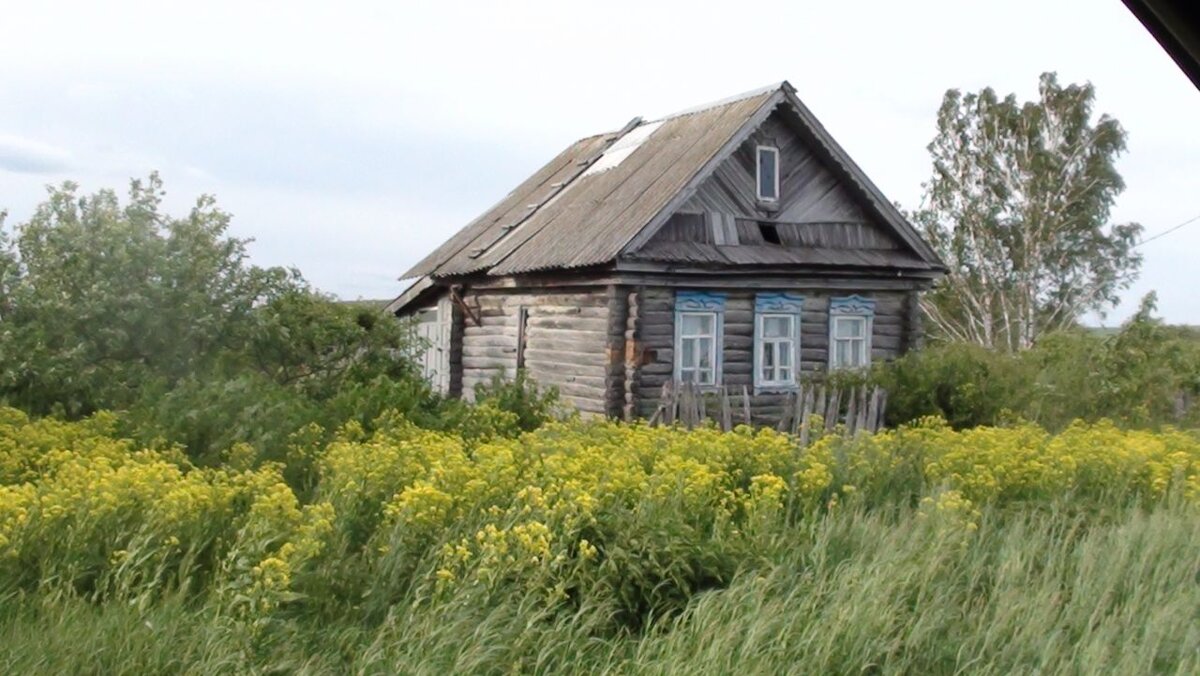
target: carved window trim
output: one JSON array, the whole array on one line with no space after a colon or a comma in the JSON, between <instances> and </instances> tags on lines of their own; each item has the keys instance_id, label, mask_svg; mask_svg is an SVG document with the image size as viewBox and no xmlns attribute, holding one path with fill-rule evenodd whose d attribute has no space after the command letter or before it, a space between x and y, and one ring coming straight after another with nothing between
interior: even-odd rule
<instances>
[{"instance_id":1,"label":"carved window trim","mask_svg":"<svg viewBox=\"0 0 1200 676\"><path fill-rule=\"evenodd\" d=\"M755 392L793 390L798 386L801 370L801 319L804 302L804 296L783 292L757 293L755 300L753 351L753 379ZM791 377L783 379L768 379L763 375L766 347L768 342L775 344L790 342ZM764 328L765 320L772 317L787 317L790 322L790 335L783 339L766 339Z\"/></svg>"},{"instance_id":2,"label":"carved window trim","mask_svg":"<svg viewBox=\"0 0 1200 676\"><path fill-rule=\"evenodd\" d=\"M875 309L875 301L859 295L845 297L831 298L830 306L828 362L830 370L851 370L868 368L871 363L873 320ZM854 345L861 346L856 350L851 350L859 356L853 363L844 363L839 356L839 344ZM860 336L839 336L839 327L852 323L861 324Z\"/></svg>"},{"instance_id":3,"label":"carved window trim","mask_svg":"<svg viewBox=\"0 0 1200 676\"><path fill-rule=\"evenodd\" d=\"M726 300L725 294L693 291L677 291L675 299L673 377L676 382L684 382L684 371L696 371L702 362L698 360L695 366L683 364L683 345L685 340L694 340L699 342L709 337L708 355L712 373L711 382L702 382L699 378L695 381L702 387L716 387L722 384L724 319ZM684 336L683 331L684 318L688 316L698 316L711 318L712 333Z\"/></svg>"}]
</instances>

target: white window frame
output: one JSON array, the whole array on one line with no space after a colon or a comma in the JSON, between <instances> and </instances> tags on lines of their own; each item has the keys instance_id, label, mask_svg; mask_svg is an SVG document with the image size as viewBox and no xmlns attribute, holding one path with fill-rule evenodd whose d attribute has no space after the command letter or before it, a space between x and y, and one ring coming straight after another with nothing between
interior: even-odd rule
<instances>
[{"instance_id":1,"label":"white window frame","mask_svg":"<svg viewBox=\"0 0 1200 676\"><path fill-rule=\"evenodd\" d=\"M842 298L834 298L830 299L829 348L828 362L830 370L852 370L869 368L872 361L872 342L875 301L855 295ZM838 342L862 342L862 364L841 364L838 359ZM855 338L839 338L837 329L839 324L845 321L862 322L862 336Z\"/></svg>"},{"instance_id":2,"label":"white window frame","mask_svg":"<svg viewBox=\"0 0 1200 676\"><path fill-rule=\"evenodd\" d=\"M684 371L697 372L707 370L699 368L699 355L696 366L685 367L683 363L683 341L710 338L708 355L712 373L712 382L701 383L698 379L693 381L699 386L705 388L715 388L722 384L723 323L724 317L725 295L700 292L679 291L676 295L674 336L673 379L679 383L684 382ZM712 334L683 335L683 323L686 316L702 316L711 318Z\"/></svg>"},{"instance_id":3,"label":"white window frame","mask_svg":"<svg viewBox=\"0 0 1200 676\"><path fill-rule=\"evenodd\" d=\"M704 312L682 311L678 314L679 324L677 331L676 381L685 382L684 372L695 372L697 376L692 382L703 387L719 385L719 370L717 366L717 336L718 316L716 312ZM701 367L700 351L698 347L694 352L698 358L695 366L683 365L684 341L694 341L698 342L704 339L709 339L708 360L711 368L706 369ZM707 334L683 335L683 320L688 317L703 317L711 319L712 333ZM699 377L702 372L712 370L712 378L710 382L703 382Z\"/></svg>"},{"instance_id":4,"label":"white window frame","mask_svg":"<svg viewBox=\"0 0 1200 676\"><path fill-rule=\"evenodd\" d=\"M833 316L831 320L831 368L837 370L867 368L870 364L870 335L869 328L870 322L868 317L860 315L846 315L842 316ZM847 364L839 363L838 343L861 343L862 364ZM853 322L862 324L861 337L838 337L838 324Z\"/></svg>"},{"instance_id":5,"label":"white window frame","mask_svg":"<svg viewBox=\"0 0 1200 676\"><path fill-rule=\"evenodd\" d=\"M772 146L756 145L755 164L756 175L755 177L757 199L764 202L778 202L780 194L780 154L778 148ZM764 151L772 153L774 162L774 196L764 196L762 192L762 178L761 174L762 162L762 155Z\"/></svg>"},{"instance_id":6,"label":"white window frame","mask_svg":"<svg viewBox=\"0 0 1200 676\"><path fill-rule=\"evenodd\" d=\"M753 381L755 392L767 392L790 391L798 387L802 374L801 350L802 332L802 316L805 300L804 296L789 292L762 292L755 295L753 335ZM764 326L765 320L770 317L785 317L790 319L791 333L789 338L792 344L791 359L791 379L777 378L764 378L762 374L766 340Z\"/></svg>"},{"instance_id":7,"label":"white window frame","mask_svg":"<svg viewBox=\"0 0 1200 676\"><path fill-rule=\"evenodd\" d=\"M755 342L756 355L755 370L755 385L756 389L793 388L797 384L799 348L798 316L792 313L776 312L765 312L756 314L757 338ZM774 351L776 355L786 352L778 346L787 345L786 353L790 355L790 362L788 368L791 372L790 377L779 377L783 367L778 364L778 356L773 367L773 378L764 377L766 347L770 344L776 347ZM766 337L765 324L767 319L786 319L789 327L787 336L770 338Z\"/></svg>"}]
</instances>

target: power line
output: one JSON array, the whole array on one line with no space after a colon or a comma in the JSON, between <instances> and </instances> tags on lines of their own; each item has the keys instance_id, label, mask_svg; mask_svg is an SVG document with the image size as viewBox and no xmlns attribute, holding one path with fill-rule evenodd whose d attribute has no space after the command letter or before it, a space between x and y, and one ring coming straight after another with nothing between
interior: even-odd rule
<instances>
[{"instance_id":1,"label":"power line","mask_svg":"<svg viewBox=\"0 0 1200 676\"><path fill-rule=\"evenodd\" d=\"M1192 223L1200 220L1200 214L1194 217L1176 225L1166 230L1144 239L1133 246L1138 247L1178 230Z\"/></svg>"}]
</instances>

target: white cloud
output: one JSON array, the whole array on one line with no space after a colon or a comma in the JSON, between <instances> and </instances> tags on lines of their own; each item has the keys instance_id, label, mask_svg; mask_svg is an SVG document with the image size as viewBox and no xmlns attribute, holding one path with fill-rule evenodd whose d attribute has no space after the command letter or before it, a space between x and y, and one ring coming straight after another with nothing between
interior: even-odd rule
<instances>
[{"instance_id":1,"label":"white cloud","mask_svg":"<svg viewBox=\"0 0 1200 676\"><path fill-rule=\"evenodd\" d=\"M18 136L0 134L0 170L17 173L38 174L48 174L65 171L72 167L72 157L68 151L53 145Z\"/></svg>"}]
</instances>

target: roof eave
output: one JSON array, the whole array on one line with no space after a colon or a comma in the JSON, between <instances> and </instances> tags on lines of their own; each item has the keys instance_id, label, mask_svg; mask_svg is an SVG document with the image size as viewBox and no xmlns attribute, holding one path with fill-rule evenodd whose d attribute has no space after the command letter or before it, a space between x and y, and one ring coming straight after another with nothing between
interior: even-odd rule
<instances>
[{"instance_id":1,"label":"roof eave","mask_svg":"<svg viewBox=\"0 0 1200 676\"><path fill-rule=\"evenodd\" d=\"M398 296L386 305L384 309L384 313L396 315L400 313L406 309L421 297L428 291L438 285L432 276L427 275L417 279Z\"/></svg>"}]
</instances>

